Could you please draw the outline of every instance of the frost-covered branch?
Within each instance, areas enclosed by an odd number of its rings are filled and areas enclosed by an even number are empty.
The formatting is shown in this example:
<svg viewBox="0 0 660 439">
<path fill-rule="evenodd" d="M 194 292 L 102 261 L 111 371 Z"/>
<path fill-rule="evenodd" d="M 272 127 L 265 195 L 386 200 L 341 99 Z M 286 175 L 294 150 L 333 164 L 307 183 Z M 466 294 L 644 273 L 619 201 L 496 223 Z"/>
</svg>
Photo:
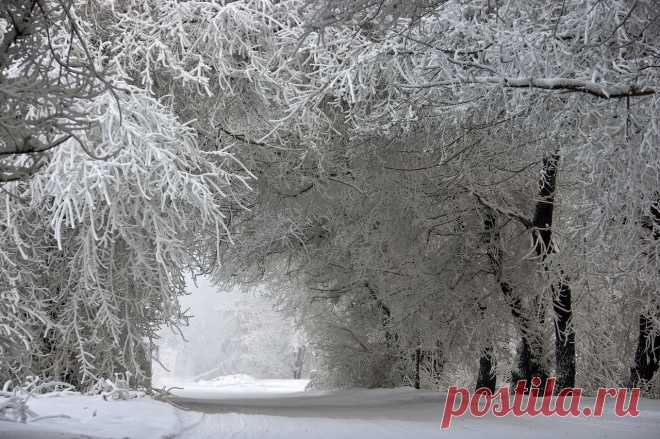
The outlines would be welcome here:
<svg viewBox="0 0 660 439">
<path fill-rule="evenodd" d="M 533 224 L 532 220 L 521 213 L 514 210 L 508 207 L 503 207 L 495 203 L 488 200 L 484 197 L 478 193 L 474 191 L 470 191 L 470 192 L 482 206 L 486 207 L 508 218 L 514 219 L 521 223 L 524 227 L 528 228 L 532 228 Z"/>
<path fill-rule="evenodd" d="M 523 88 L 547 90 L 566 91 L 585 93 L 598 97 L 606 99 L 615 99 L 629 97 L 636 97 L 654 95 L 658 91 L 652 87 L 633 84 L 631 85 L 610 85 L 602 84 L 587 80 L 580 80 L 565 78 L 518 78 L 478 77 L 464 81 L 447 81 L 414 85 L 401 84 L 405 88 L 429 88 L 478 84 L 498 84 L 506 88 Z"/>
</svg>

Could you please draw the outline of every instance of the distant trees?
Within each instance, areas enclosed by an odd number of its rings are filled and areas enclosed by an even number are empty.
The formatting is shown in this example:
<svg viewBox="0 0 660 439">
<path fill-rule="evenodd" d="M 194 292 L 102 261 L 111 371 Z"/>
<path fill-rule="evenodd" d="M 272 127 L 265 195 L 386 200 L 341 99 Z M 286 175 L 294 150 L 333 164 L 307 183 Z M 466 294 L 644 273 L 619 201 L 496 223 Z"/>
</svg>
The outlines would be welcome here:
<svg viewBox="0 0 660 439">
<path fill-rule="evenodd" d="M 273 308 L 275 302 L 257 293 L 245 294 L 239 291 L 218 291 L 203 279 L 199 279 L 201 289 L 182 299 L 192 317 L 187 327 L 183 328 L 186 340 L 182 339 L 177 331 L 162 330 L 162 339 L 158 340 L 159 356 L 168 371 L 157 371 L 156 376 L 164 384 L 176 379 L 193 380 L 209 380 L 222 375 L 246 374 L 259 378 L 293 378 L 293 371 L 302 371 L 306 358 L 299 358 L 298 352 L 304 352 L 304 344 L 298 338 L 290 319 Z"/>
<path fill-rule="evenodd" d="M 556 367 L 561 387 L 573 385 L 575 373 L 575 334 L 573 330 L 571 288 L 564 266 L 570 261 L 548 256 L 558 250 L 558 243 L 553 234 L 561 233 L 553 224 L 555 200 L 570 197 L 559 193 L 561 181 L 556 180 L 557 154 L 577 159 L 600 174 L 596 179 L 612 177 L 607 160 L 620 161 L 616 144 L 635 145 L 646 151 L 648 139 L 657 137 L 655 112 L 657 101 L 656 53 L 650 48 L 658 38 L 658 18 L 650 2 L 609 2 L 607 9 L 600 3 L 589 4 L 565 3 L 556 9 L 527 4 L 514 7 L 494 2 L 419 2 L 417 7 L 393 1 L 374 4 L 372 9 L 354 9 L 352 14 L 328 4 L 325 17 L 341 17 L 338 24 L 331 20 L 329 27 L 369 28 L 370 38 L 383 45 L 400 43 L 388 52 L 402 77 L 386 96 L 391 98 L 399 90 L 412 90 L 411 96 L 403 101 L 408 114 L 399 120 L 409 125 L 411 117 L 429 117 L 422 110 L 424 105 L 464 126 L 477 126 L 474 112 L 497 115 L 494 125 L 500 124 L 515 135 L 488 140 L 509 142 L 509 155 L 524 143 L 528 152 L 541 148 L 525 162 L 514 156 L 509 158 L 522 171 L 544 159 L 540 193 L 536 196 L 535 209 L 529 220 L 506 200 L 516 188 L 514 175 L 503 184 L 483 189 L 470 185 L 480 203 L 531 231 L 536 255 L 541 261 L 542 288 L 547 290 L 554 311 Z M 534 294 L 527 300 L 513 298 L 513 315 L 523 319 L 523 354 L 534 367 L 523 365 L 523 377 L 544 373 L 544 349 L 541 343 L 548 299 Z M 600 195 L 581 201 L 606 211 L 636 204 L 623 192 L 618 200 L 603 190 Z M 629 187 L 639 170 L 651 163 L 655 170 L 657 155 L 650 154 L 645 163 L 634 159 L 628 163 L 628 176 L 620 175 L 609 183 Z M 567 189 L 589 190 L 590 182 L 584 180 L 584 168 L 575 168 L 569 163 L 566 167 L 567 181 L 574 179 L 583 182 Z M 478 158 L 472 157 L 461 176 L 466 180 L 478 178 Z M 653 188 L 638 180 L 633 187 L 647 200 Z M 583 107 L 591 108 L 596 114 L 582 121 Z M 625 105 L 604 103 L 611 98 L 626 98 Z M 526 94 L 509 93 L 507 88 L 529 88 Z M 616 232 L 621 223 L 613 222 L 606 230 Z M 398 108 L 380 95 L 378 103 L 387 102 L 388 108 Z M 540 94 L 545 90 L 564 91 L 559 95 Z M 586 282 L 589 276 L 578 272 L 579 281 Z M 605 158 L 598 151 L 611 150 L 613 154 Z M 517 34 L 527 28 L 531 38 Z M 575 29 L 585 29 L 582 35 L 574 35 Z M 637 44 L 638 50 L 620 50 Z M 587 223 L 585 231 L 600 224 Z M 647 351 L 654 358 L 652 341 Z M 528 267 L 513 276 L 525 275 Z M 633 131 L 634 119 L 641 123 Z M 405 23 L 406 28 L 391 30 Z M 633 111 L 630 103 L 638 99 Z M 626 115 L 617 115 L 624 107 Z M 525 134 L 516 140 L 516 132 Z M 528 7 L 538 7 L 533 14 Z M 504 290 L 511 291 L 507 281 Z M 613 256 L 612 247 L 606 253 Z"/>
</svg>

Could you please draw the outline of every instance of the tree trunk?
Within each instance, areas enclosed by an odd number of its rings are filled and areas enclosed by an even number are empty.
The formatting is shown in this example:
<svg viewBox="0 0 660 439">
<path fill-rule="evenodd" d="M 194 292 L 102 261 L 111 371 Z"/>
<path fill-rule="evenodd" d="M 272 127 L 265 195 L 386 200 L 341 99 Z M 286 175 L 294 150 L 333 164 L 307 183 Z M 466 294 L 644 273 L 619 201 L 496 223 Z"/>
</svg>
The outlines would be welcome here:
<svg viewBox="0 0 660 439">
<path fill-rule="evenodd" d="M 545 367 L 543 341 L 541 334 L 538 332 L 538 328 L 524 327 L 520 343 L 518 347 L 518 353 L 517 370 L 513 371 L 511 380 L 514 385 L 517 380 L 524 380 L 528 383 L 525 392 L 529 391 L 529 385 L 533 377 L 538 377 L 542 380 L 539 387 L 543 392 L 548 376 L 547 368 Z"/>
<path fill-rule="evenodd" d="M 640 313 L 638 325 L 639 331 L 637 346 L 632 366 L 630 372 L 629 387 L 639 387 L 650 381 L 658 370 L 660 366 L 660 329 L 655 326 L 653 317 L 660 317 L 660 308 L 656 305 L 649 310 Z M 651 242 L 656 243 L 660 238 L 660 194 L 656 194 L 656 199 L 651 203 L 649 215 L 642 216 L 641 226 L 649 231 L 653 239 Z M 654 249 L 651 249 L 645 253 L 652 260 L 656 257 Z"/>
<path fill-rule="evenodd" d="M 149 394 L 151 392 L 152 384 L 153 373 L 152 364 L 152 352 L 153 348 L 149 347 L 149 352 L 144 360 L 144 364 L 143 369 L 144 377 L 139 381 L 139 385 L 143 386 Z"/>
<path fill-rule="evenodd" d="M 304 362 L 305 350 L 305 346 L 298 346 L 295 351 L 294 355 L 293 374 L 293 379 L 301 379 L 303 370 Z"/>
<path fill-rule="evenodd" d="M 576 371 L 575 358 L 576 354 L 575 347 L 575 333 L 572 327 L 572 323 L 571 290 L 568 284 L 561 280 L 555 290 L 553 287 L 553 307 L 556 319 L 555 326 L 555 349 L 556 371 L 557 380 L 556 387 L 558 390 L 575 387 L 575 375 Z"/>
<path fill-rule="evenodd" d="M 495 393 L 496 383 L 496 358 L 494 354 L 494 349 L 492 341 L 489 339 L 481 354 L 479 361 L 479 369 L 476 386 L 476 389 L 487 388 L 491 390 L 491 392 Z M 485 313 L 488 308 L 484 305 L 479 304 L 480 313 L 482 320 L 485 318 Z"/>
<path fill-rule="evenodd" d="M 534 376 L 540 376 L 544 384 L 548 375 L 543 364 L 543 350 L 542 335 L 540 331 L 541 324 L 529 318 L 530 314 L 536 318 L 539 314 L 535 312 L 529 313 L 524 311 L 521 299 L 513 290 L 510 284 L 503 279 L 502 257 L 502 250 L 500 244 L 500 236 L 496 213 L 488 207 L 485 211 L 484 226 L 485 232 L 484 241 L 487 245 L 487 251 L 493 273 L 501 291 L 509 306 L 515 323 L 518 328 L 521 337 L 518 347 L 516 370 L 512 371 L 512 383 L 524 378 L 529 383 Z M 484 364 L 494 359 L 483 358 Z M 480 361 L 480 376 L 481 374 L 481 359 Z"/>
<path fill-rule="evenodd" d="M 415 389 L 420 389 L 421 382 L 420 377 L 420 367 L 422 352 L 421 346 L 417 346 L 415 350 L 415 357 L 414 359 L 415 363 L 414 386 Z"/>
<path fill-rule="evenodd" d="M 483 351 L 479 361 L 479 372 L 476 385 L 476 389 L 483 388 L 489 388 L 494 394 L 496 390 L 496 372 L 495 374 L 496 358 L 494 355 L 492 344 L 489 344 Z"/>
<path fill-rule="evenodd" d="M 640 314 L 639 319 L 639 331 L 638 342 L 630 377 L 629 387 L 639 387 L 650 381 L 659 368 L 660 354 L 660 332 L 654 326 L 652 318 L 644 314 Z"/>
<path fill-rule="evenodd" d="M 386 344 L 389 351 L 392 352 L 398 350 L 398 342 L 399 338 L 397 334 L 392 332 L 391 323 L 391 312 L 389 308 L 381 299 L 376 292 L 376 291 L 369 282 L 365 282 L 364 285 L 367 289 L 371 297 L 375 302 L 377 307 L 381 313 L 381 322 L 385 335 Z"/>
<path fill-rule="evenodd" d="M 552 287 L 553 297 L 552 301 L 555 318 L 555 340 L 556 372 L 557 378 L 556 389 L 557 393 L 564 388 L 575 386 L 575 334 L 572 324 L 571 290 L 566 278 L 562 278 L 557 285 Z M 559 155 L 555 153 L 544 158 L 541 181 L 539 188 L 539 197 L 536 204 L 532 225 L 532 230 L 536 253 L 547 271 L 545 264 L 547 256 L 555 251 L 552 241 L 552 229 Z"/>
</svg>

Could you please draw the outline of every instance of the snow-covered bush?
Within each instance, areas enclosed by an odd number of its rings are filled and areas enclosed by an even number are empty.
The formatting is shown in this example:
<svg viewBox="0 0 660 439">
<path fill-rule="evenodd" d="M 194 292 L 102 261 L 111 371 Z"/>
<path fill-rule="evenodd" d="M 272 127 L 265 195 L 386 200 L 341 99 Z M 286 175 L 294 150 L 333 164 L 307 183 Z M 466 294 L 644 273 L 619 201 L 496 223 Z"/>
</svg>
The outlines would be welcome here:
<svg viewBox="0 0 660 439">
<path fill-rule="evenodd" d="M 29 400 L 38 395 L 57 395 L 71 391 L 73 387 L 66 383 L 54 381 L 43 381 L 37 377 L 31 376 L 27 376 L 24 384 L 20 385 L 11 386 L 11 381 L 5 382 L 0 393 L 0 421 L 18 422 L 25 423 L 40 419 L 37 413 L 30 409 L 29 404 Z"/>
</svg>

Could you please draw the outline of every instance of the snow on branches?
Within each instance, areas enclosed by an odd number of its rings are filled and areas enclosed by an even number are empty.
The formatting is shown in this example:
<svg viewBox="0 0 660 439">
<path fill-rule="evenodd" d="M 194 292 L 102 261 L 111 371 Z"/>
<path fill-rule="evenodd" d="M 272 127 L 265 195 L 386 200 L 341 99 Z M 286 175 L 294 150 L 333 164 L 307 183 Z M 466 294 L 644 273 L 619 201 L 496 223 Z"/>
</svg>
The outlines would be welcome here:
<svg viewBox="0 0 660 439">
<path fill-rule="evenodd" d="M 86 109 L 95 128 L 59 148 L 48 166 L 27 185 L 5 186 L 5 201 L 9 207 L 4 213 L 5 231 L 15 246 L 15 254 L 7 260 L 8 279 L 15 278 L 14 295 L 18 290 L 18 304 L 29 298 L 21 295 L 20 290 L 39 291 L 40 300 L 33 302 L 28 314 L 36 317 L 34 323 L 40 330 L 21 328 L 29 319 L 17 316 L 13 324 L 7 323 L 7 332 L 18 331 L 28 336 L 33 349 L 36 343 L 49 352 L 52 373 L 81 373 L 80 380 L 111 373 L 121 363 L 138 375 L 144 371 L 144 362 L 149 360 L 150 344 L 161 324 L 178 324 L 181 314 L 176 297 L 183 293 L 183 269 L 200 248 L 199 236 L 214 236 L 216 248 L 229 239 L 223 205 L 235 184 L 245 184 L 250 175 L 230 174 L 221 166 L 232 157 L 227 151 L 203 153 L 196 145 L 190 129 L 182 124 L 157 101 L 136 91 L 121 96 L 121 122 L 112 96 L 96 100 Z M 38 272 L 40 263 L 52 267 L 48 274 L 28 273 L 27 266 Z M 44 248 L 35 248 L 34 230 L 40 230 Z M 108 155 L 103 161 L 95 158 L 85 150 Z M 11 319 L 21 308 L 15 308 L 6 315 Z"/>
<path fill-rule="evenodd" d="M 0 253 L 2 308 L 0 331 L 3 376 L 21 376 L 32 371 L 82 384 L 117 370 L 129 370 L 141 383 L 149 376 L 152 344 L 161 325 L 179 325 L 183 316 L 176 299 L 184 289 L 184 270 L 212 257 L 224 242 L 232 241 L 227 227 L 229 207 L 240 202 L 238 194 L 248 189 L 252 175 L 223 144 L 205 150 L 198 145 L 196 131 L 178 117 L 167 104 L 144 88 L 127 83 L 128 75 L 114 68 L 122 62 L 90 33 L 89 11 L 93 3 L 75 3 L 72 8 L 63 10 L 86 49 L 95 50 L 94 64 L 107 66 L 106 72 L 113 81 L 112 88 L 83 98 L 59 103 L 67 112 L 56 119 L 67 126 L 67 136 L 44 155 L 38 171 L 29 180 L 6 183 L 2 188 L 3 207 L 0 222 L 3 245 Z M 101 16 L 107 24 L 122 20 L 122 16 Z M 31 111 L 42 111 L 37 102 L 28 106 Z M 38 86 L 34 92 L 45 93 L 50 89 Z M 73 113 L 79 125 L 66 118 Z M 26 78 L 10 74 L 9 80 Z"/>
<path fill-rule="evenodd" d="M 339 371 L 337 382 L 400 383 L 415 366 L 427 365 L 429 379 L 438 381 L 450 356 L 468 365 L 476 352 L 509 358 L 512 333 L 544 374 L 551 370 L 544 340 L 578 329 L 587 369 L 598 364 L 597 346 L 610 343 L 603 361 L 613 370 L 597 377 L 612 384 L 625 372 L 620 365 L 635 310 L 641 309 L 640 328 L 657 321 L 657 229 L 659 58 L 660 27 L 653 0 L 566 1 L 550 5 L 542 0 L 342 1 L 286 0 L 193 1 L 77 0 L 70 3 L 14 0 L 1 18 L 3 37 L 0 49 L 0 136 L 0 179 L 15 181 L 2 186 L 0 269 L 0 348 L 11 375 L 34 370 L 80 382 L 118 369 L 143 378 L 157 328 L 182 319 L 176 297 L 183 292 L 184 268 L 214 268 L 219 282 L 266 283 L 315 338 L 328 372 Z M 619 315 L 613 335 L 604 342 L 599 321 Z M 558 312 L 558 295 L 571 304 L 572 288 L 576 314 Z M 26 39 L 17 16 L 35 24 L 34 38 Z M 607 290 L 616 301 L 591 292 L 591 283 Z M 647 346 L 656 332 L 643 330 Z M 72 54 L 62 66 L 62 51 Z"/>
</svg>

